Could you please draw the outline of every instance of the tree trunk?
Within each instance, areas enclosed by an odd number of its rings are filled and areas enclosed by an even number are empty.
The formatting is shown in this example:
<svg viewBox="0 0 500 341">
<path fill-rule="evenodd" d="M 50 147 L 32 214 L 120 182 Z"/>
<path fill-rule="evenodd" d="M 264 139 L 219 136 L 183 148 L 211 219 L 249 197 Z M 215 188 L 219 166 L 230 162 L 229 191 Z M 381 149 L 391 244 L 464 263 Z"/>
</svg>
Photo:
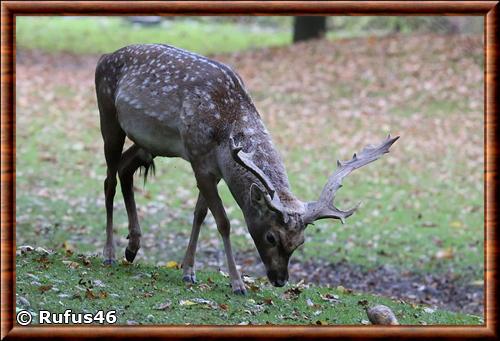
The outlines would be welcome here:
<svg viewBox="0 0 500 341">
<path fill-rule="evenodd" d="M 294 43 L 311 39 L 315 39 L 324 37 L 326 30 L 326 16 L 297 16 L 294 18 L 293 39 Z"/>
</svg>

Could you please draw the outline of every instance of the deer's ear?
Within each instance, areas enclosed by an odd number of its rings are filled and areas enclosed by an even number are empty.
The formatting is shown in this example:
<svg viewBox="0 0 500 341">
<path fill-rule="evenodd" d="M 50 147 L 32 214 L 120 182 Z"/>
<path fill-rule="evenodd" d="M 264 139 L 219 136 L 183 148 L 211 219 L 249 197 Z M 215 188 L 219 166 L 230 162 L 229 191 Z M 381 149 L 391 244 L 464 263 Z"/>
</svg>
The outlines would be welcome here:
<svg viewBox="0 0 500 341">
<path fill-rule="evenodd" d="M 261 210 L 262 209 L 267 209 L 267 202 L 266 204 L 265 194 L 256 184 L 252 184 L 250 188 L 250 197 L 252 205 Z"/>
<path fill-rule="evenodd" d="M 254 183 L 250 188 L 250 196 L 252 205 L 257 209 L 260 214 L 274 213 L 278 215 L 280 220 L 284 223 L 287 223 L 288 219 L 287 215 L 275 205 L 270 197 L 267 193 L 260 189 L 260 187 Z"/>
</svg>

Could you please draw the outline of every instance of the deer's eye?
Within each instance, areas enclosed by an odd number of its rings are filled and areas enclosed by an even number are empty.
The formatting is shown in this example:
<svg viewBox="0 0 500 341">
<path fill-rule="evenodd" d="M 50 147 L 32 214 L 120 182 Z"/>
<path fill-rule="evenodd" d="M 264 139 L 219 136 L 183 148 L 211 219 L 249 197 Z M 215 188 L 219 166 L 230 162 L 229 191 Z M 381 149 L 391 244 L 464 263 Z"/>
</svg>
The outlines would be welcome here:
<svg viewBox="0 0 500 341">
<path fill-rule="evenodd" d="M 273 246 L 275 246 L 277 242 L 275 237 L 272 233 L 268 233 L 266 236 L 266 238 L 267 242 L 268 242 Z"/>
</svg>

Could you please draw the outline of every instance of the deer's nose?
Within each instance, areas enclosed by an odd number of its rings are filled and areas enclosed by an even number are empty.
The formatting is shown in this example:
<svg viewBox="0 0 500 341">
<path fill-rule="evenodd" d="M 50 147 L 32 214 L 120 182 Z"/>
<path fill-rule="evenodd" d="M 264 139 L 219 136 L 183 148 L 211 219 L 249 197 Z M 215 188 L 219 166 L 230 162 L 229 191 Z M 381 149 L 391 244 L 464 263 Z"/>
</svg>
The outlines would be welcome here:
<svg viewBox="0 0 500 341">
<path fill-rule="evenodd" d="M 278 280 L 273 281 L 272 285 L 273 284 L 276 287 L 282 287 L 286 284 L 286 280 L 276 279 Z"/>
</svg>

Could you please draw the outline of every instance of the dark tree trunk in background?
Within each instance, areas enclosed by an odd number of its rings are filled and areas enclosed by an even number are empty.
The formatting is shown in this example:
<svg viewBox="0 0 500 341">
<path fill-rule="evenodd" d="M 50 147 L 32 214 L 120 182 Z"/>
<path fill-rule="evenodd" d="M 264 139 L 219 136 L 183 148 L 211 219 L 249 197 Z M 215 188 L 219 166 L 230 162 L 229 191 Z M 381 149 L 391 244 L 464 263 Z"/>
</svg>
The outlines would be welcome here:
<svg viewBox="0 0 500 341">
<path fill-rule="evenodd" d="M 294 43 L 307 40 L 312 39 L 322 38 L 326 32 L 326 16 L 298 16 L 294 18 L 293 39 Z"/>
</svg>

